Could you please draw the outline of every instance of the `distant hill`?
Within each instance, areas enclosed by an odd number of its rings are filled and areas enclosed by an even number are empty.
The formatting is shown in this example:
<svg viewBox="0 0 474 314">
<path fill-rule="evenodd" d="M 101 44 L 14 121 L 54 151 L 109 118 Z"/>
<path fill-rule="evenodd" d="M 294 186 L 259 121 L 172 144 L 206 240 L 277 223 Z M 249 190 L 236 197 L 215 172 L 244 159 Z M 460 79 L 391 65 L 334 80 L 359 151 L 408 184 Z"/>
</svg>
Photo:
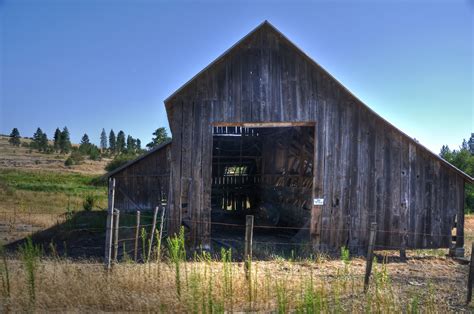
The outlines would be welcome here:
<svg viewBox="0 0 474 314">
<path fill-rule="evenodd" d="M 105 158 L 99 161 L 94 161 L 86 159 L 82 164 L 68 167 L 63 164 L 68 156 L 56 153 L 50 154 L 40 153 L 36 150 L 25 147 L 14 147 L 8 143 L 9 136 L 0 135 L 0 168 L 12 168 L 30 170 L 43 170 L 80 173 L 84 174 L 99 175 L 105 173 L 104 166 L 111 160 Z M 24 142 L 31 143 L 31 138 L 21 138 L 22 143 Z M 78 144 L 73 144 L 73 146 L 78 146 Z"/>
</svg>

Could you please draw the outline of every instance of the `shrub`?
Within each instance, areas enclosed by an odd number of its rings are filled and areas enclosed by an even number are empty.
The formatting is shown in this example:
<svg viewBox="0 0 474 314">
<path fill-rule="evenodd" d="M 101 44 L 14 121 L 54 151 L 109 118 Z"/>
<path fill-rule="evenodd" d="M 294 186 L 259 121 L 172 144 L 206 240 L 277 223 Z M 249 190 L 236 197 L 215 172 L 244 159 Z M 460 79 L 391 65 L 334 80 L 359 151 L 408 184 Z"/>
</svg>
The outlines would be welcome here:
<svg viewBox="0 0 474 314">
<path fill-rule="evenodd" d="M 93 195 L 89 194 L 90 195 L 87 195 L 83 202 L 83 209 L 86 211 L 91 211 L 96 204 L 96 199 Z"/>
<path fill-rule="evenodd" d="M 92 146 L 88 154 L 90 159 L 95 161 L 100 159 L 101 158 L 99 149 L 95 146 Z"/>
<path fill-rule="evenodd" d="M 71 157 L 68 157 L 65 162 L 65 164 L 64 162 L 65 166 L 69 166 L 67 167 L 74 165 L 74 163 Z"/>
<path fill-rule="evenodd" d="M 120 167 L 125 164 L 131 160 L 135 159 L 137 156 L 133 154 L 121 154 L 117 156 L 111 161 L 106 165 L 105 170 L 109 172 L 114 170 Z"/>
<path fill-rule="evenodd" d="M 65 164 L 67 166 L 78 165 L 82 163 L 84 161 L 84 157 L 83 156 L 79 151 L 76 150 L 71 153 L 71 155 L 66 159 Z"/>
</svg>

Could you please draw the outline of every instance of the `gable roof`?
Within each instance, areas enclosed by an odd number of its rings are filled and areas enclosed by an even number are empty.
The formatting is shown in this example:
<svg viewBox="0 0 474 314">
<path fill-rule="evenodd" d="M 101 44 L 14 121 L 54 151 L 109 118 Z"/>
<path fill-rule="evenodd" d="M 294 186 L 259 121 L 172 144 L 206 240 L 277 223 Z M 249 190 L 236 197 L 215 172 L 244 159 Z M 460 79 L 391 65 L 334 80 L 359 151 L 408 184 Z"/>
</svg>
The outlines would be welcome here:
<svg viewBox="0 0 474 314">
<path fill-rule="evenodd" d="M 416 139 L 412 138 L 385 119 L 378 114 L 363 102 L 326 70 L 309 56 L 301 49 L 290 40 L 269 22 L 265 20 L 250 32 L 238 41 L 232 46 L 189 80 L 168 97 L 164 101 L 166 107 L 171 104 L 171 100 L 204 74 L 207 71 L 214 67 L 218 63 L 249 38 L 261 29 L 265 28 L 275 33 L 313 66 L 317 68 L 327 75 L 340 87 L 364 107 L 387 125 L 392 128 L 418 147 L 423 150 L 449 168 L 453 170 L 462 177 L 463 177 L 466 182 L 474 183 L 474 178 L 469 175 L 448 162 L 435 153 L 430 150 L 426 147 L 419 143 Z"/>
<path fill-rule="evenodd" d="M 104 175 L 105 178 L 109 178 L 113 176 L 128 167 L 138 162 L 157 151 L 161 150 L 161 149 L 170 144 L 171 144 L 172 140 L 169 140 L 155 147 L 143 154 L 134 159 L 119 167 L 109 172 Z"/>
</svg>

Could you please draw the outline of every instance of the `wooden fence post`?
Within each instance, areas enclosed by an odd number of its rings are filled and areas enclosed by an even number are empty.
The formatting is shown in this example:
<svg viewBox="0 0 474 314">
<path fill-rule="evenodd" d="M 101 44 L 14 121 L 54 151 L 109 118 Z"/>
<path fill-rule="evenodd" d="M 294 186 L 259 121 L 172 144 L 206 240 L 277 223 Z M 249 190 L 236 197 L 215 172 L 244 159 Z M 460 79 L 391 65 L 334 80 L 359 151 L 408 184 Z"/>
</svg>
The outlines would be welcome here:
<svg viewBox="0 0 474 314">
<path fill-rule="evenodd" d="M 161 256 L 161 245 L 163 230 L 164 220 L 166 207 L 164 206 L 163 205 L 162 209 L 160 225 L 159 238 L 158 242 L 159 241 L 157 250 L 158 250 L 157 254 L 157 258 L 158 262 L 160 262 Z"/>
<path fill-rule="evenodd" d="M 136 230 L 135 235 L 134 252 L 134 261 L 137 262 L 138 252 L 138 244 L 140 228 L 140 211 L 137 211 L 136 214 Z"/>
<path fill-rule="evenodd" d="M 252 257 L 252 246 L 253 234 L 254 216 L 252 215 L 247 215 L 246 218 L 245 242 L 244 258 L 245 260 L 244 265 L 245 263 L 245 268 L 247 277 L 249 277 L 248 271 L 250 267 L 249 263 L 251 263 Z"/>
<path fill-rule="evenodd" d="M 366 269 L 364 283 L 364 292 L 366 292 L 369 286 L 369 282 L 372 268 L 373 256 L 373 254 L 375 243 L 377 224 L 378 223 L 372 222 L 370 228 L 369 243 L 368 247 L 366 265 Z"/>
<path fill-rule="evenodd" d="M 157 215 L 159 207 L 157 205 L 154 210 L 152 226 L 151 234 L 148 251 L 147 257 L 147 261 L 149 261 L 150 260 L 154 236 L 156 227 Z"/>
<path fill-rule="evenodd" d="M 115 177 L 109 180 L 108 189 L 109 187 L 108 196 L 108 206 L 106 226 L 106 231 L 105 252 L 104 256 L 105 260 L 105 265 L 106 269 L 110 269 L 111 265 L 112 245 L 112 240 L 113 218 L 114 199 L 115 195 Z"/>
<path fill-rule="evenodd" d="M 118 246 L 119 228 L 119 219 L 120 211 L 116 209 L 115 208 L 114 215 L 114 254 L 113 258 L 115 262 L 117 262 L 118 256 Z"/>
<path fill-rule="evenodd" d="M 472 290 L 474 271 L 474 242 L 472 243 L 471 252 L 471 256 L 470 260 L 469 273 L 467 287 L 467 302 L 465 303 L 469 304 L 471 302 L 472 298 Z"/>
<path fill-rule="evenodd" d="M 407 260 L 406 252 L 406 248 L 404 247 L 400 249 L 400 259 L 402 262 L 406 262 Z"/>
</svg>

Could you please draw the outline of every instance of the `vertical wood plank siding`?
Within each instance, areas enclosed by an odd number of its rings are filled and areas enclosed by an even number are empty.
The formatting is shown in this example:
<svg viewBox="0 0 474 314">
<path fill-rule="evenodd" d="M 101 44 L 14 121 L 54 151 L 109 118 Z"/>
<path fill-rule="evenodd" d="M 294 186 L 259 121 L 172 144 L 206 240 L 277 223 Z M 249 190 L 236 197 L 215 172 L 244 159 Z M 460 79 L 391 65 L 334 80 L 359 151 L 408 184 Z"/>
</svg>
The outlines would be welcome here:
<svg viewBox="0 0 474 314">
<path fill-rule="evenodd" d="M 438 248 L 451 246 L 451 231 L 456 215 L 463 212 L 461 197 L 464 181 L 453 169 L 441 163 L 428 152 L 377 116 L 320 68 L 312 62 L 270 26 L 263 25 L 228 53 L 167 101 L 166 106 L 173 136 L 171 165 L 173 197 L 171 210 L 173 219 L 172 230 L 176 230 L 182 217 L 193 218 L 192 233 L 195 243 L 210 244 L 210 204 L 212 152 L 212 123 L 277 122 L 315 122 L 315 140 L 313 190 L 311 197 L 324 197 L 324 206 L 312 208 L 311 236 L 316 246 L 335 248 L 346 245 L 356 250 L 367 247 L 370 222 L 376 221 L 378 228 L 376 243 L 377 247 Z"/>
<path fill-rule="evenodd" d="M 157 206 L 161 206 L 164 201 L 168 205 L 168 195 L 170 179 L 170 170 L 171 149 L 169 144 L 160 149 L 149 154 L 138 161 L 126 167 L 111 176 L 116 179 L 115 203 L 115 207 L 121 211 L 152 210 Z"/>
</svg>

